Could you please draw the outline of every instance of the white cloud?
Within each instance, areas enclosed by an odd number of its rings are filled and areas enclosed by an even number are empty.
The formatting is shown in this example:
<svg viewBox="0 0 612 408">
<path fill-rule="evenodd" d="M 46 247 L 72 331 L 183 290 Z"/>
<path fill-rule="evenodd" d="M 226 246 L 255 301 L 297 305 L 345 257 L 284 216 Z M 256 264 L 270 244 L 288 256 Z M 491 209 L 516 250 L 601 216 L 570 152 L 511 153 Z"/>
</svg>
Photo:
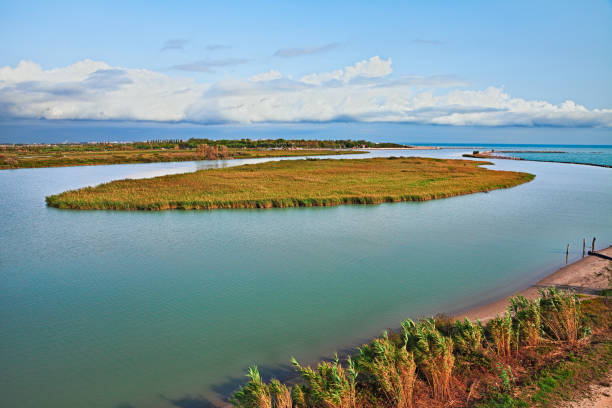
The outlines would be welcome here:
<svg viewBox="0 0 612 408">
<path fill-rule="evenodd" d="M 159 73 L 142 69 L 127 69 L 112 67 L 105 63 L 88 60 L 83 60 L 67 67 L 47 70 L 32 62 L 22 61 L 14 68 L 8 67 L 0 68 L 0 114 L 19 117 L 55 119 L 126 119 L 164 121 L 177 121 L 186 119 L 185 112 L 200 96 L 208 86 L 197 83 L 191 79 L 169 77 Z"/>
<path fill-rule="evenodd" d="M 254 75 L 249 79 L 253 82 L 265 82 L 274 80 L 282 78 L 282 74 L 279 71 L 272 69 L 269 71 L 265 72 Z"/>
<path fill-rule="evenodd" d="M 359 77 L 368 78 L 378 78 L 387 76 L 392 73 L 391 62 L 392 64 L 391 57 L 387 60 L 383 60 L 378 56 L 374 56 L 368 60 L 364 60 L 350 66 L 330 72 L 317 74 L 317 73 L 306 75 L 299 81 L 310 84 L 319 85 L 333 80 L 340 81 L 345 83 Z"/>
<path fill-rule="evenodd" d="M 588 109 L 570 100 L 556 105 L 545 101 L 514 98 L 503 89 L 494 87 L 478 90 L 466 89 L 467 83 L 453 76 L 411 77 L 390 78 L 392 61 L 373 57 L 344 68 L 325 73 L 315 73 L 294 81 L 274 70 L 255 75 L 248 79 L 231 78 L 211 84 L 201 84 L 189 78 L 176 78 L 148 70 L 114 67 L 102 62 L 83 60 L 67 67 L 45 70 L 33 62 L 22 61 L 15 67 L 0 67 L 0 116 L 11 117 L 61 119 L 118 119 L 164 121 L 191 121 L 203 123 L 242 123 L 352 120 L 366 122 L 404 122 L 428 124 L 500 126 L 504 125 L 601 126 L 612 127 L 612 109 Z"/>
</svg>

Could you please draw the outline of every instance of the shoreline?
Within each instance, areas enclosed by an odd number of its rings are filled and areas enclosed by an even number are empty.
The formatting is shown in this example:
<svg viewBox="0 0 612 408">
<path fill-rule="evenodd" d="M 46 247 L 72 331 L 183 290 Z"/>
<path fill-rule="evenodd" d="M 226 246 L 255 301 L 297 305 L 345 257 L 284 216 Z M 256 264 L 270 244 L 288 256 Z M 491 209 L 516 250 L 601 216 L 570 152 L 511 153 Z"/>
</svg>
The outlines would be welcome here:
<svg viewBox="0 0 612 408">
<path fill-rule="evenodd" d="M 507 296 L 472 307 L 462 311 L 450 314 L 454 318 L 487 321 L 505 312 L 510 304 L 509 300 L 512 296 L 521 295 L 531 300 L 537 298 L 539 294 L 539 289 L 552 286 L 562 289 L 572 290 L 579 294 L 593 296 L 598 292 L 609 287 L 608 277 L 602 272 L 612 262 L 592 255 L 588 255 L 572 263 L 566 265 L 547 275 L 534 284 Z M 612 256 L 612 246 L 596 251 L 605 255 Z"/>
<path fill-rule="evenodd" d="M 610 288 L 612 280 L 612 261 L 592 255 L 585 255 L 584 257 L 555 270 L 534 283 L 521 290 L 512 291 L 512 294 L 486 301 L 478 305 L 466 308 L 461 312 L 439 312 L 446 315 L 454 320 L 467 318 L 472 321 L 480 320 L 483 324 L 495 317 L 504 313 L 510 305 L 509 298 L 520 294 L 530 300 L 539 298 L 539 289 L 553 286 L 559 289 L 568 289 L 590 297 L 597 296 L 601 290 Z M 276 378 L 287 384 L 296 384 L 300 378 L 298 374 L 291 371 L 291 367 L 287 365 L 276 372 L 267 373 L 272 378 Z M 215 408 L 228 408 L 232 406 L 227 400 L 230 394 L 218 393 L 209 401 Z M 338 350 L 338 355 L 344 356 L 352 354 L 364 341 L 369 342 L 371 338 L 360 340 L 351 345 Z M 568 401 L 568 407 L 577 408 L 586 408 L 592 405 L 582 405 L 590 402 L 588 398 Z M 602 402 L 606 403 L 609 399 L 608 393 L 611 389 L 607 386 L 602 388 L 596 396 L 598 403 Z M 612 257 L 612 245 L 596 252 Z M 329 356 L 320 356 L 312 362 L 329 360 Z M 400 328 L 389 328 L 394 331 Z M 605 268 L 609 268 L 607 274 Z M 594 388 L 598 384 L 593 384 Z M 597 405 L 597 407 L 606 405 Z"/>
</svg>

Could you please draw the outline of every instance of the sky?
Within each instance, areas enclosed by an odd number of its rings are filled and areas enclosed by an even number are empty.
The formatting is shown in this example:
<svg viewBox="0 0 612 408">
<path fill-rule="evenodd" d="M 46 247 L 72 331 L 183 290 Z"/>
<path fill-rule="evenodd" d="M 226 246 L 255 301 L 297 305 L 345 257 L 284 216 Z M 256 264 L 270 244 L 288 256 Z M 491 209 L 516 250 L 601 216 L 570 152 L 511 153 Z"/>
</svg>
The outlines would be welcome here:
<svg viewBox="0 0 612 408">
<path fill-rule="evenodd" d="M 0 120 L 67 120 L 181 122 L 208 125 L 230 124 L 395 123 L 426 125 L 612 128 L 612 1 L 434 1 L 238 2 L 73 1 L 35 2 L 0 1 Z"/>
</svg>

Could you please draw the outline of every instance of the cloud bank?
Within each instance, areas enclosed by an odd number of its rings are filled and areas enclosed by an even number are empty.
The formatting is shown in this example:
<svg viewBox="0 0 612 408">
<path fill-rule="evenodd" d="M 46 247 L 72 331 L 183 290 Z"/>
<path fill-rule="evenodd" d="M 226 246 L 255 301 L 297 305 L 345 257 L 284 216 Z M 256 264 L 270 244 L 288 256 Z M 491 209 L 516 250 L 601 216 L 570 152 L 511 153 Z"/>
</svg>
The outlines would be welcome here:
<svg viewBox="0 0 612 408">
<path fill-rule="evenodd" d="M 393 76 L 392 60 L 375 56 L 334 71 L 309 74 L 295 80 L 274 69 L 244 79 L 236 78 L 207 83 L 199 83 L 190 78 L 171 77 L 151 70 L 115 67 L 99 61 L 84 60 L 66 67 L 44 70 L 34 62 L 22 61 L 17 66 L 0 68 L 0 117 L 10 118 L 81 119 L 107 120 L 188 121 L 207 124 L 216 123 L 330 122 L 335 121 L 388 122 L 450 125 L 514 126 L 595 126 L 612 127 L 612 109 L 588 109 L 570 100 L 556 105 L 542 100 L 527 100 L 513 97 L 502 88 L 492 87 L 477 90 L 467 89 L 468 84 L 454 76 Z M 241 62 L 224 60 L 217 63 L 202 61 L 181 69 L 198 71 L 234 64 Z"/>
</svg>

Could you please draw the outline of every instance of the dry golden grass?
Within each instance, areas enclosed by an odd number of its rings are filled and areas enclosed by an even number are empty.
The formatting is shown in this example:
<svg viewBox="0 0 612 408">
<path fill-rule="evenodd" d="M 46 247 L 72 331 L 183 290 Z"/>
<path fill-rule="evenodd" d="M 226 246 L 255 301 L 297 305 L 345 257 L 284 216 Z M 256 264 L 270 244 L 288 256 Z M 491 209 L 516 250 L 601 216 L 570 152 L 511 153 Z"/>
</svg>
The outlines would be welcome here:
<svg viewBox="0 0 612 408">
<path fill-rule="evenodd" d="M 405 201 L 421 201 L 510 187 L 532 180 L 534 176 L 526 173 L 490 170 L 479 167 L 483 162 L 418 158 L 411 157 L 340 160 L 299 160 L 270 162 L 219 169 L 204 170 L 190 173 L 135 180 L 119 180 L 97 186 L 70 191 L 47 197 L 47 205 L 60 208 L 85 209 L 144 210 L 289 207 L 306 206 L 328 206 L 346 204 L 370 204 Z"/>
<path fill-rule="evenodd" d="M 130 145 L 122 146 L 107 151 L 101 150 L 88 151 L 78 150 L 70 150 L 54 152 L 45 151 L 39 152 L 29 150 L 25 148 L 21 151 L 12 151 L 8 153 L 0 152 L 0 169 L 31 168 L 118 164 L 139 163 L 194 161 L 212 159 L 218 159 L 208 157 L 201 151 L 197 149 L 182 149 L 178 150 L 168 149 L 132 149 Z M 231 148 L 226 150 L 228 154 L 222 158 L 235 159 L 273 157 L 310 156 L 327 155 L 356 154 L 365 153 L 360 151 L 342 150 L 309 149 L 301 150 L 244 148 L 246 149 Z"/>
</svg>

